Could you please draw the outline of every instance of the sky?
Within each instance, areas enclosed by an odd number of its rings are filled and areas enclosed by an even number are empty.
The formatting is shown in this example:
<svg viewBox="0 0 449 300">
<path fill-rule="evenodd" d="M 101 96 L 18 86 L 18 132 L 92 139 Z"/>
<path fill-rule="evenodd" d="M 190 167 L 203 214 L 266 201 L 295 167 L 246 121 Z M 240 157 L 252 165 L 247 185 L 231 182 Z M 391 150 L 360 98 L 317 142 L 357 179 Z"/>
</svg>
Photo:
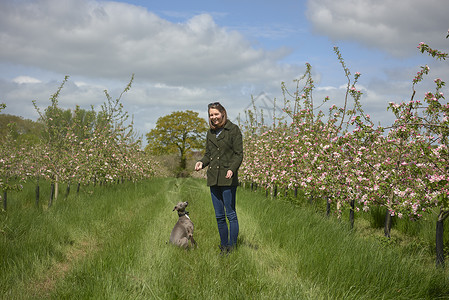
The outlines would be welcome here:
<svg viewBox="0 0 449 300">
<path fill-rule="evenodd" d="M 449 80 L 449 61 L 438 61 L 418 52 L 417 45 L 422 42 L 445 52 L 449 52 L 449 39 L 445 39 L 449 28 L 449 2 L 445 0 L 280 0 L 273 1 L 233 0 L 97 1 L 93 0 L 0 0 L 0 102 L 8 106 L 1 113 L 17 115 L 27 119 L 37 120 L 38 115 L 32 101 L 43 111 L 50 103 L 50 98 L 57 90 L 66 75 L 70 77 L 57 100 L 60 107 L 72 110 L 77 106 L 98 111 L 106 100 L 104 89 L 116 100 L 135 74 L 131 89 L 121 97 L 124 108 L 134 121 L 134 127 L 145 143 L 145 134 L 155 127 L 158 118 L 176 111 L 193 110 L 206 120 L 208 103 L 219 101 L 224 105 L 231 120 L 245 119 L 245 110 L 250 108 L 252 97 L 259 109 L 263 107 L 268 120 L 271 114 L 273 100 L 281 107 L 285 100 L 281 88 L 282 81 L 292 93 L 296 86 L 295 80 L 304 74 L 306 62 L 311 64 L 315 88 L 313 97 L 316 108 L 327 95 L 332 104 L 342 105 L 347 80 L 332 47 L 337 45 L 352 76 L 357 72 L 361 73 L 357 88 L 363 92 L 361 103 L 374 122 L 386 126 L 394 121 L 392 113 L 386 110 L 389 102 L 409 101 L 412 91 L 412 79 L 422 66 L 428 64 L 431 70 L 426 80 L 418 86 L 415 99 L 434 89 L 433 79 Z"/>
</svg>

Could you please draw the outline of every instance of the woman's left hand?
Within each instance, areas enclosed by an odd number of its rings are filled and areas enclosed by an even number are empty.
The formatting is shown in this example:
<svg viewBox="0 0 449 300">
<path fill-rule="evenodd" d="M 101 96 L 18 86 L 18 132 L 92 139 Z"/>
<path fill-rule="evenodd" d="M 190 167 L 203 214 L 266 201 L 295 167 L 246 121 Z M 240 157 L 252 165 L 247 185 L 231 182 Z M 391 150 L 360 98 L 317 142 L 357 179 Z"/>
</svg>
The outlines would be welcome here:
<svg viewBox="0 0 449 300">
<path fill-rule="evenodd" d="M 195 171 L 198 171 L 202 169 L 203 167 L 203 163 L 200 161 L 198 161 L 195 165 Z"/>
<path fill-rule="evenodd" d="M 230 170 L 228 170 L 225 178 L 228 179 L 232 178 L 233 174 L 234 173 Z"/>
</svg>

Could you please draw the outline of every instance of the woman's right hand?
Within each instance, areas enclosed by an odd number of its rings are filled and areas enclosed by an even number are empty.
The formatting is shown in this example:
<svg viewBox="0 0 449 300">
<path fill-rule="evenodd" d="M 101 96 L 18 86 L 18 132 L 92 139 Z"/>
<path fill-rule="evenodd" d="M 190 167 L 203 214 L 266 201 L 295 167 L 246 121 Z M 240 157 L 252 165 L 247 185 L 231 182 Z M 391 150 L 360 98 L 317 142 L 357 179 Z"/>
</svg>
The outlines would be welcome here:
<svg viewBox="0 0 449 300">
<path fill-rule="evenodd" d="M 196 163 L 195 166 L 195 171 L 198 171 L 202 169 L 203 167 L 203 163 L 200 161 Z"/>
</svg>

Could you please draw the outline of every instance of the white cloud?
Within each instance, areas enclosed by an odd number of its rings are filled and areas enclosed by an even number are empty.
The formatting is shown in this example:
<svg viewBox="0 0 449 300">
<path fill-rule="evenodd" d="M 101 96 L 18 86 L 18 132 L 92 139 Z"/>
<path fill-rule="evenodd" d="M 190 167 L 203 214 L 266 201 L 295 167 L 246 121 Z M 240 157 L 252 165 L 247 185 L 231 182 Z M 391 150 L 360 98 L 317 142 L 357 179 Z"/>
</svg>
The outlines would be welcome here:
<svg viewBox="0 0 449 300">
<path fill-rule="evenodd" d="M 239 80 L 244 76 L 250 80 L 258 80 L 276 77 L 289 71 L 277 64 L 277 60 L 288 54 L 285 50 L 271 52 L 254 48 L 238 31 L 229 31 L 217 25 L 210 14 L 195 15 L 184 23 L 172 23 L 143 8 L 123 3 L 76 0 L 61 1 L 57 0 L 30 1 L 10 2 L 3 6 L 0 14 L 1 42 L 0 60 L 18 64 L 24 64 L 63 74 L 77 75 L 81 76 L 123 79 L 135 73 L 138 78 L 175 85 L 220 83 Z M 266 72 L 262 73 L 252 67 L 256 64 L 263 65 Z"/>
<path fill-rule="evenodd" d="M 142 7 L 112 1 L 78 0 L 25 0 L 21 1 L 3 1 L 0 13 L 0 66 L 4 71 L 0 98 L 8 104 L 5 112 L 36 119 L 36 113 L 30 101 L 36 100 L 41 109 L 49 105 L 49 97 L 55 92 L 66 74 L 71 76 L 60 94 L 59 106 L 71 110 L 77 105 L 87 109 L 92 105 L 97 109 L 106 100 L 103 90 L 107 90 L 114 99 L 119 96 L 133 73 L 135 78 L 130 91 L 123 96 L 122 100 L 129 113 L 135 116 L 136 129 L 143 133 L 147 131 L 149 124 L 155 124 L 157 118 L 176 110 L 193 109 L 204 113 L 208 102 L 219 100 L 226 104 L 230 116 L 234 118 L 251 99 L 249 94 L 242 95 L 242 87 L 251 86 L 255 93 L 273 90 L 280 92 L 281 81 L 294 79 L 297 74 L 301 74 L 302 66 L 279 63 L 290 51 L 284 48 L 267 51 L 256 47 L 238 31 L 218 26 L 212 18 L 219 13 L 204 13 L 193 16 L 181 23 L 170 22 Z M 13 80 L 5 77 L 14 66 L 25 66 L 34 70 L 33 77 L 37 85 L 20 87 L 16 83 L 26 81 L 25 77 L 17 77 Z"/>
<path fill-rule="evenodd" d="M 332 91 L 338 89 L 338 88 L 331 86 L 324 86 L 320 87 L 317 87 L 317 90 L 320 91 Z"/>
<path fill-rule="evenodd" d="M 316 32 L 327 36 L 333 40 L 355 41 L 370 47 L 379 48 L 399 57 L 411 54 L 416 54 L 416 46 L 422 41 L 430 44 L 434 47 L 441 50 L 448 48 L 445 38 L 448 27 L 449 6 L 445 1 L 437 0 L 404 0 L 400 1 L 396 0 L 342 0 L 338 1 L 330 0 L 308 0 L 307 16 Z"/>
<path fill-rule="evenodd" d="M 41 83 L 42 81 L 36 78 L 35 78 L 28 76 L 17 76 L 19 77 L 15 77 L 12 81 L 19 84 L 29 83 L 33 84 L 34 83 Z"/>
</svg>

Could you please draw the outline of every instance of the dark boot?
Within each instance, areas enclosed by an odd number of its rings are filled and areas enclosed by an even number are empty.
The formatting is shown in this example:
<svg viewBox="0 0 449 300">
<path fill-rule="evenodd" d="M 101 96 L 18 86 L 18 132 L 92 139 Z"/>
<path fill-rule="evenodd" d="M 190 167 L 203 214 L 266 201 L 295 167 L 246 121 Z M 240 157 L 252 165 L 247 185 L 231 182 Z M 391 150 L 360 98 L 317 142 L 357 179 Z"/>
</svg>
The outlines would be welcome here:
<svg viewBox="0 0 449 300">
<path fill-rule="evenodd" d="M 220 256 L 224 256 L 228 254 L 228 246 L 223 246 L 221 245 L 219 246 L 220 250 Z"/>
<path fill-rule="evenodd" d="M 235 250 L 236 250 L 236 245 L 230 245 L 228 246 L 227 247 L 227 253 L 229 254 Z"/>
<path fill-rule="evenodd" d="M 219 247 L 221 251 L 220 254 L 220 256 L 223 256 L 228 255 L 236 249 L 236 246 L 235 245 L 231 246 L 230 245 L 226 246 L 221 246 Z"/>
</svg>

